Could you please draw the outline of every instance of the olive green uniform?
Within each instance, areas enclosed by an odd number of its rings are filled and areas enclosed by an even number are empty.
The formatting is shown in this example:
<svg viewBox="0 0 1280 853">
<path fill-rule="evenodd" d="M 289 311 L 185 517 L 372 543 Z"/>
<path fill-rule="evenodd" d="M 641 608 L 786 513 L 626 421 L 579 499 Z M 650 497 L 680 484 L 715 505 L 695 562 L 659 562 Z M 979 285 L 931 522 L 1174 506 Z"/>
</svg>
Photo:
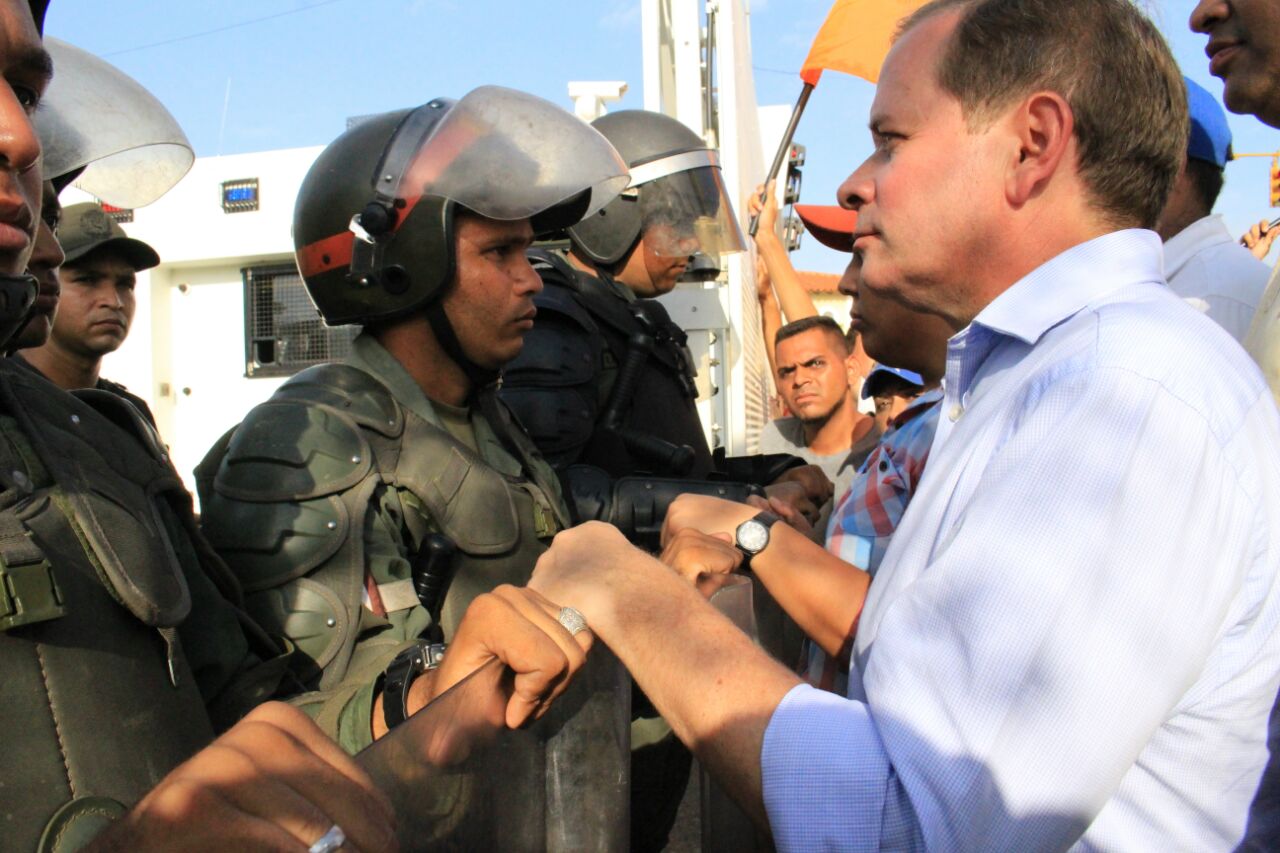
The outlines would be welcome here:
<svg viewBox="0 0 1280 853">
<path fill-rule="evenodd" d="M 67 393 L 8 359 L 0 359 L 0 626 L 0 730 L 9 733 L 0 756 L 0 849 L 17 851 L 77 849 L 154 787 L 166 774 L 260 702 L 301 690 L 288 673 L 286 646 L 271 639 L 240 610 L 238 583 L 197 532 L 189 498 L 153 431 L 126 401 L 101 390 Z M 311 695 L 306 700 L 318 710 L 342 697 Z"/>
<path fill-rule="evenodd" d="M 433 621 L 413 590 L 412 565 L 427 536 L 442 534 L 455 546 L 454 578 L 444 603 L 440 626 L 448 639 L 472 598 L 503 583 L 524 584 L 551 537 L 567 523 L 557 480 L 524 433 L 493 397 L 487 418 L 477 407 L 455 408 L 431 402 L 401 364 L 369 334 L 360 335 L 346 364 L 316 366 L 296 375 L 217 444 L 197 469 L 205 533 L 245 588 L 247 609 L 260 623 L 296 643 L 295 672 L 306 685 L 347 695 L 345 707 L 371 710 L 375 680 L 395 654 L 424 633 Z M 339 742 L 352 751 L 368 742 L 368 731 L 336 725 Z M 331 702 L 316 717 L 325 729 L 335 729 Z"/>
</svg>

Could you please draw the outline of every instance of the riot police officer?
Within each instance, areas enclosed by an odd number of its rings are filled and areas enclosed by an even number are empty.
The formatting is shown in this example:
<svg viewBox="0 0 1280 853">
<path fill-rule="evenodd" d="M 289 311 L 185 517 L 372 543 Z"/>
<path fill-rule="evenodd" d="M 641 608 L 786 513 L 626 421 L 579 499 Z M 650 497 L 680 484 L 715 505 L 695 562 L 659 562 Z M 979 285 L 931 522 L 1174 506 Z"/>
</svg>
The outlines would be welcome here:
<svg viewBox="0 0 1280 853">
<path fill-rule="evenodd" d="M 635 110 L 606 114 L 592 123 L 624 156 L 632 173 L 629 188 L 606 207 L 568 229 L 568 252 L 537 249 L 530 254 L 546 288 L 535 298 L 539 316 L 521 354 L 505 370 L 501 396 L 514 410 L 548 460 L 564 475 L 578 518 L 611 520 L 639 544 L 654 546 L 667 503 L 683 490 L 744 498 L 753 491 L 744 484 L 767 485 L 799 462 L 790 457 L 744 457 L 714 461 L 696 409 L 695 371 L 683 332 L 654 297 L 670 291 L 692 263 L 719 269 L 722 256 L 743 250 L 742 238 L 721 177 L 718 153 L 684 125 L 662 114 Z M 824 484 L 818 483 L 806 497 L 825 499 Z"/>
<path fill-rule="evenodd" d="M 546 100 L 499 87 L 481 87 L 457 101 L 439 98 L 414 109 L 379 115 L 347 131 L 322 152 L 300 186 L 293 227 L 299 269 L 316 307 L 329 325 L 363 324 L 347 363 L 314 366 L 294 376 L 213 447 L 197 471 L 204 531 L 246 590 L 246 606 L 258 621 L 297 645 L 297 674 L 308 686 L 349 691 L 355 703 L 367 706 L 372 681 L 381 672 L 393 693 L 453 630 L 472 598 L 503 583 L 523 584 L 551 537 L 569 523 L 556 476 L 495 395 L 499 370 L 518 353 L 535 312 L 533 298 L 542 285 L 524 255 L 536 234 L 567 227 L 599 209 L 626 184 L 625 165 L 601 135 Z M 385 702 L 388 725 L 402 718 L 402 707 Z"/>
<path fill-rule="evenodd" d="M 723 256 L 745 247 L 722 180 L 717 152 L 680 122 L 655 112 L 619 110 L 591 123 L 623 154 L 632 175 L 628 189 L 604 208 L 567 229 L 570 245 L 567 253 L 537 249 L 530 256 L 546 287 L 534 299 L 539 315 L 520 355 L 505 368 L 502 395 L 567 484 L 578 520 L 598 519 L 613 522 L 636 543 L 655 547 L 668 502 L 684 491 L 745 499 L 801 461 L 791 457 L 758 457 L 714 462 L 696 408 L 695 371 L 684 334 L 654 297 L 670 291 L 695 259 L 718 270 Z M 635 850 L 657 849 L 664 845 L 688 774 L 689 755 L 659 719 L 633 725 L 632 846 Z M 817 475 L 812 502 L 801 499 L 812 511 L 829 495 L 830 484 Z"/>
<path fill-rule="evenodd" d="M 361 849 L 383 849 L 392 843 L 386 805 L 365 776 L 305 715 L 277 703 L 258 704 L 300 690 L 286 672 L 287 645 L 273 639 L 242 612 L 237 581 L 195 530 L 190 501 L 158 442 L 124 399 L 98 390 L 69 394 L 5 358 L 0 361 L 0 685 L 0 727 L 8 738 L 0 756 L 0 806 L 5 850 L 73 851 L 95 838 L 96 850 L 162 850 L 183 847 L 251 849 L 312 842 L 334 823 Z M 28 116 L 48 82 L 50 63 L 36 29 L 45 5 L 0 0 L 0 64 L 8 84 L 0 90 L 0 277 L 0 345 L 29 319 L 37 281 L 23 273 L 40 213 L 40 148 Z M 575 668 L 574 648 L 584 641 L 556 627 L 555 608 L 524 591 L 506 590 L 492 596 L 447 665 L 411 683 L 413 710 L 492 652 L 507 660 L 504 637 L 519 635 L 542 665 L 569 662 L 554 679 Z M 371 738 L 381 719 L 370 707 L 334 707 L 330 733 L 343 726 Z M 59 82 L 107 90 L 100 60 L 87 76 L 60 67 Z M 131 103 L 118 91 L 100 91 L 101 100 L 127 114 Z M 333 697 L 312 697 L 322 718 Z M 93 134 L 95 117 L 87 117 L 78 129 Z M 63 105 L 50 96 L 45 115 Z M 231 729 L 208 750 L 215 731 Z M 525 698 L 548 692 L 535 684 Z"/>
</svg>

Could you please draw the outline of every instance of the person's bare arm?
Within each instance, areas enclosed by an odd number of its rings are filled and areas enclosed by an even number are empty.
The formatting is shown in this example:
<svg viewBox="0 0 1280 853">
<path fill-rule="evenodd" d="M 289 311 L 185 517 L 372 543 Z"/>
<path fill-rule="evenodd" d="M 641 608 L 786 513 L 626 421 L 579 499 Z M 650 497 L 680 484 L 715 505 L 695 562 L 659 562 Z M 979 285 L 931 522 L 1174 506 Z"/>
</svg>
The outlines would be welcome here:
<svg viewBox="0 0 1280 853">
<path fill-rule="evenodd" d="M 774 524 L 767 548 L 752 558 L 750 567 L 782 608 L 810 638 L 831 655 L 839 654 L 856 627 L 870 583 L 870 576 L 864 571 L 844 561 L 790 526 Z M 759 512 L 755 507 L 711 497 L 683 495 L 669 508 L 664 527 L 664 538 L 671 543 L 693 529 L 706 536 L 730 540 L 739 525 Z"/>
<path fill-rule="evenodd" d="M 771 187 L 766 202 L 762 205 L 759 199 L 762 186 L 755 189 L 748 203 L 751 215 L 759 215 L 759 227 L 755 237 L 758 253 L 765 263 L 783 316 L 788 323 L 807 317 L 817 316 L 818 312 L 811 297 L 804 289 L 783 244 L 776 231 L 778 211 L 777 203 Z"/>
<path fill-rule="evenodd" d="M 550 598 L 580 609 L 595 634 L 616 654 L 671 727 L 751 818 L 767 828 L 761 773 L 761 753 L 765 731 L 778 704 L 801 680 L 765 653 L 703 599 L 693 586 L 651 557 L 629 545 L 615 527 L 591 521 L 558 534 L 551 548 L 540 558 L 530 585 Z"/>
<path fill-rule="evenodd" d="M 776 376 L 775 344 L 777 332 L 782 325 L 780 309 L 772 287 L 771 278 L 762 256 L 757 253 L 755 270 L 757 294 L 761 315 L 762 334 L 771 377 Z"/>
</svg>

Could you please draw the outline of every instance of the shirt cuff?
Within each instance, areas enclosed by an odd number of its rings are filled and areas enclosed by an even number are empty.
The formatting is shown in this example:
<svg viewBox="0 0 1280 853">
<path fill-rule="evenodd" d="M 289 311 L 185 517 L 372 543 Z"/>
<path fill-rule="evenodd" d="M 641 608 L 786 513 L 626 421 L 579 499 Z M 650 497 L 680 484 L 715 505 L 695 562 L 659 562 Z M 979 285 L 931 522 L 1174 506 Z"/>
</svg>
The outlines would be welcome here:
<svg viewBox="0 0 1280 853">
<path fill-rule="evenodd" d="M 876 851 L 881 849 L 887 794 L 895 776 L 867 706 L 803 684 L 789 691 L 773 713 L 764 736 L 761 759 L 763 795 L 774 841 L 778 850 L 827 850 Z"/>
</svg>

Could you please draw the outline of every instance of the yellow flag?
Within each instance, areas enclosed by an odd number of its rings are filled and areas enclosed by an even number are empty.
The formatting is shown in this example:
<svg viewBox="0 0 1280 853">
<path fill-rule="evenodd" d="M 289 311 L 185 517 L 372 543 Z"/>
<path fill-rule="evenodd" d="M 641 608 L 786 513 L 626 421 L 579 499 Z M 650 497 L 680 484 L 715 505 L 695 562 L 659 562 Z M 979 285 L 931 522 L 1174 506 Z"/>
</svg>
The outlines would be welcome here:
<svg viewBox="0 0 1280 853">
<path fill-rule="evenodd" d="M 860 77 L 875 83 L 878 79 L 879 71 L 900 21 L 925 4 L 926 0 L 836 0 L 814 41 L 800 73 L 801 78 L 811 85 L 816 85 L 824 69 L 832 69 Z"/>
</svg>

